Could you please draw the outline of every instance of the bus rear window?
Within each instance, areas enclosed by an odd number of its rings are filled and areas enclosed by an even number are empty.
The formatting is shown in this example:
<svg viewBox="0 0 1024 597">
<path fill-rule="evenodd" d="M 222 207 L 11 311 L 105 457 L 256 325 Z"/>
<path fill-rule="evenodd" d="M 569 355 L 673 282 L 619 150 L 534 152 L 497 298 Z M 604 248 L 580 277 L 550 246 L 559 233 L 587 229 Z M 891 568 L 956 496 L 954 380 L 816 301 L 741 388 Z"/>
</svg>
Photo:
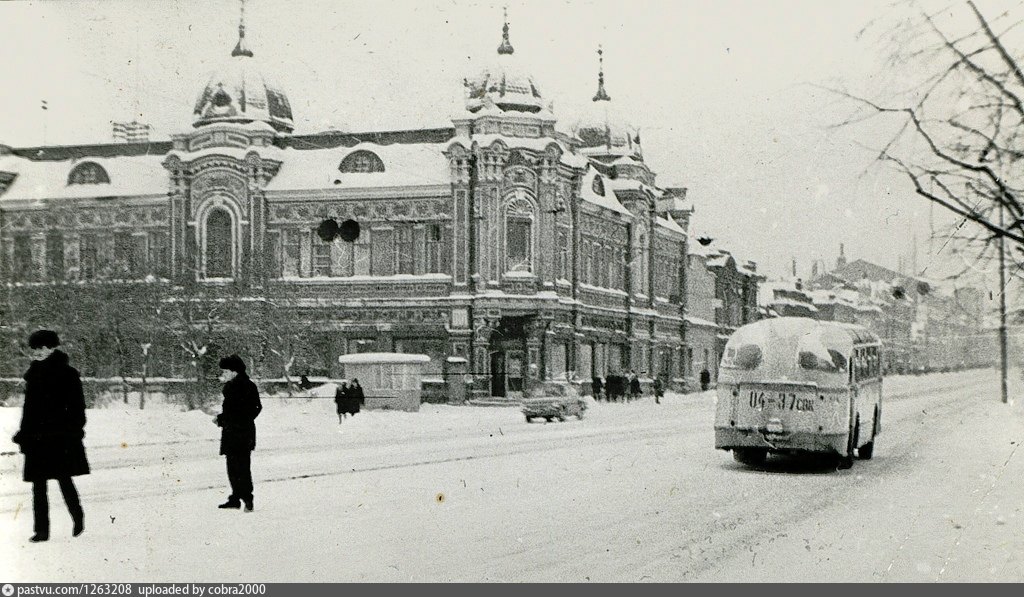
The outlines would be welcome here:
<svg viewBox="0 0 1024 597">
<path fill-rule="evenodd" d="M 827 359 L 824 355 L 814 351 L 804 350 L 799 353 L 798 361 L 801 368 L 809 370 L 815 370 L 833 372 L 838 372 L 845 371 L 847 366 L 847 360 L 843 354 L 833 349 L 827 349 Z"/>
<path fill-rule="evenodd" d="M 762 350 L 759 345 L 751 344 L 746 344 L 734 349 L 727 347 L 725 357 L 722 364 L 723 366 L 747 370 L 752 370 L 757 368 L 762 362 Z"/>
</svg>

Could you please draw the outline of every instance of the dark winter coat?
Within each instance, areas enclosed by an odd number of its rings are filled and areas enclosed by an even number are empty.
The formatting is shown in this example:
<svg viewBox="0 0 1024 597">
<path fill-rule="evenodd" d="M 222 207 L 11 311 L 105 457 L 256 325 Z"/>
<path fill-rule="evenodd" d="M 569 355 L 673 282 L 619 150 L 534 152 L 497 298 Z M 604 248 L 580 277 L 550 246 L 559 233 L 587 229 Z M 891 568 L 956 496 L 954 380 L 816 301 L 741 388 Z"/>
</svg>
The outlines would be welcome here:
<svg viewBox="0 0 1024 597">
<path fill-rule="evenodd" d="M 220 455 L 254 450 L 256 445 L 256 429 L 254 421 L 258 416 L 262 409 L 258 388 L 244 372 L 237 374 L 235 378 L 225 383 L 222 392 L 224 399 L 221 414 L 217 416 L 216 422 L 221 428 Z"/>
<path fill-rule="evenodd" d="M 68 356 L 57 349 L 45 360 L 32 362 L 24 377 L 26 385 L 22 420 L 19 430 L 13 438 L 25 455 L 24 481 L 31 482 L 89 474 L 90 471 L 83 443 L 86 420 L 85 405 L 81 381 L 77 370 L 70 366 Z"/>
<path fill-rule="evenodd" d="M 656 397 L 662 397 L 664 394 L 664 386 L 662 382 L 659 378 L 655 378 L 653 385 L 653 389 Z"/>
<path fill-rule="evenodd" d="M 641 384 L 639 380 L 636 376 L 631 376 L 629 383 L 629 390 L 632 395 L 641 395 Z"/>
<path fill-rule="evenodd" d="M 360 386 L 347 386 L 343 388 L 339 387 L 336 391 L 335 401 L 337 406 L 337 414 L 355 414 L 360 412 L 360 407 L 365 401 L 363 391 Z"/>
</svg>

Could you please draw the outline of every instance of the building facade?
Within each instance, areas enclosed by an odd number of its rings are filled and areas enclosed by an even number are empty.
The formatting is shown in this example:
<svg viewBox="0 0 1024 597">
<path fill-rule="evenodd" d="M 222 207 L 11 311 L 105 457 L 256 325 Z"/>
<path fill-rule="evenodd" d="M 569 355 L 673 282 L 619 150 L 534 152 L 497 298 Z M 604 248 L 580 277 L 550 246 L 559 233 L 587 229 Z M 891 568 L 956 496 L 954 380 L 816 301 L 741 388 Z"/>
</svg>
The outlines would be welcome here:
<svg viewBox="0 0 1024 597">
<path fill-rule="evenodd" d="M 228 64 L 202 88 L 195 105 L 192 128 L 164 142 L 3 149 L 0 158 L 0 259 L 5 286 L 2 328 L 12 348 L 31 325 L 55 326 L 82 355 L 83 373 L 93 376 L 199 376 L 221 354 L 238 353 L 252 363 L 257 375 L 338 374 L 338 354 L 385 351 L 428 354 L 434 374 L 453 356 L 468 361 L 473 396 L 516 396 L 543 379 L 579 378 L 629 371 L 678 380 L 685 374 L 684 330 L 688 221 L 692 212 L 681 189 L 661 189 L 644 160 L 638 132 L 615 114 L 600 68 L 597 93 L 577 121 L 560 123 L 531 77 L 516 60 L 507 22 L 492 67 L 466 81 L 466 105 L 449 128 L 393 132 L 294 134 L 289 98 L 254 67 L 242 24 Z M 360 234 L 351 243 L 336 237 L 339 223 L 356 221 Z M 14 356 L 3 365 L 8 376 L 20 368 Z"/>
</svg>

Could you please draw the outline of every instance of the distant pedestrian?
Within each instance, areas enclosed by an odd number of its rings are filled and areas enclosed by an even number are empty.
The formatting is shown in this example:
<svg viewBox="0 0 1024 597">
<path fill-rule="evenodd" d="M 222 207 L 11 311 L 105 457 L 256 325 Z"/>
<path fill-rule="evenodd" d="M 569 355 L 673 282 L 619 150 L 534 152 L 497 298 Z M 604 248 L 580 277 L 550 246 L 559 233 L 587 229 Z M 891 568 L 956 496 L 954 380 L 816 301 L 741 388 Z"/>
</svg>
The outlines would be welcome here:
<svg viewBox="0 0 1024 597">
<path fill-rule="evenodd" d="M 337 385 L 334 400 L 336 404 L 336 412 L 338 416 L 339 425 L 343 422 L 346 414 L 348 397 L 350 393 L 348 382 L 344 380 Z"/>
<path fill-rule="evenodd" d="M 604 384 L 601 377 L 596 376 L 592 378 L 592 395 L 595 400 L 600 399 L 602 391 Z"/>
<path fill-rule="evenodd" d="M 660 378 L 661 377 L 656 377 L 653 382 L 653 389 L 656 403 L 660 404 L 661 397 L 664 395 L 664 385 Z"/>
<path fill-rule="evenodd" d="M 246 512 L 252 511 L 254 507 L 253 486 L 251 471 L 251 453 L 256 447 L 256 432 L 255 421 L 262 409 L 258 388 L 246 374 L 246 367 L 242 359 L 235 354 L 220 359 L 219 364 L 221 370 L 220 381 L 224 383 L 222 391 L 224 398 L 221 414 L 216 416 L 215 421 L 221 428 L 220 454 L 226 457 L 227 472 L 232 491 L 226 502 L 218 506 L 223 509 L 239 509 L 244 502 Z"/>
<path fill-rule="evenodd" d="M 355 406 L 355 412 L 359 412 L 361 406 L 365 405 L 365 397 L 363 389 L 360 384 L 359 380 L 353 377 L 350 387 Z"/>
<path fill-rule="evenodd" d="M 304 390 L 308 390 L 312 388 L 314 384 L 309 380 L 307 374 L 300 375 L 300 380 L 298 385 L 300 389 Z"/>
<path fill-rule="evenodd" d="M 335 399 L 340 423 L 349 416 L 353 416 L 360 412 L 360 408 L 364 401 L 362 389 L 359 385 L 358 379 L 353 379 L 349 382 L 343 382 L 337 391 Z"/>
<path fill-rule="evenodd" d="M 641 389 L 641 385 L 637 375 L 634 371 L 630 371 L 628 385 L 629 383 L 629 391 L 631 399 L 636 399 L 640 397 L 642 393 Z"/>
<path fill-rule="evenodd" d="M 624 392 L 624 377 L 616 373 L 615 373 L 606 377 L 606 385 L 607 399 L 612 402 L 618 402 Z"/>
<path fill-rule="evenodd" d="M 56 479 L 73 522 L 72 535 L 78 537 L 84 530 L 84 513 L 72 477 L 90 473 L 83 442 L 86 418 L 84 397 L 79 372 L 70 366 L 67 354 L 57 349 L 60 344 L 58 335 L 52 330 L 37 330 L 31 334 L 28 340 L 32 361 L 25 375 L 25 397 L 20 428 L 13 438 L 25 455 L 24 481 L 33 483 L 34 535 L 30 538 L 31 542 L 48 541 L 50 532 L 47 485 L 49 479 Z"/>
<path fill-rule="evenodd" d="M 700 376 L 701 391 L 706 391 L 709 389 L 711 378 L 710 372 L 706 368 L 701 371 Z"/>
</svg>

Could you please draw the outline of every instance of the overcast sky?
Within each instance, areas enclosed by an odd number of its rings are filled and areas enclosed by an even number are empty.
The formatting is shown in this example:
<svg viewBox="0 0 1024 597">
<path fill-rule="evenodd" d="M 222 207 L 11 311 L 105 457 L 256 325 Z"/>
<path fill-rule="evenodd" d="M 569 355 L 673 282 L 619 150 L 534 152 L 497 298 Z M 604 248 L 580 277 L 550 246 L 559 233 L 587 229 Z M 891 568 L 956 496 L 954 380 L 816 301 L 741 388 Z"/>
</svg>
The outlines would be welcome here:
<svg viewBox="0 0 1024 597">
<path fill-rule="evenodd" d="M 901 253 L 910 261 L 912 235 L 918 236 L 918 270 L 926 270 L 930 209 L 903 178 L 874 164 L 874 155 L 856 144 L 882 138 L 888 131 L 829 129 L 851 112 L 851 107 L 816 84 L 876 93 L 883 56 L 877 43 L 857 40 L 858 31 L 885 9 L 883 1 L 827 2 L 821 0 L 668 2 L 591 1 L 507 1 L 515 56 L 533 73 L 546 100 L 553 102 L 556 116 L 567 121 L 596 89 L 596 47 L 604 44 L 607 89 L 618 109 L 641 130 L 646 161 L 659 173 L 658 184 L 687 186 L 696 209 L 692 228 L 742 259 L 753 259 L 768 275 L 788 274 L 795 256 L 799 274 L 806 277 L 814 258 L 833 264 L 843 242 L 849 259 L 865 258 L 895 269 Z M 194 101 L 214 69 L 226 60 L 237 38 L 239 0 L 100 1 L 0 3 L 0 49 L 6 82 L 0 100 L 0 143 L 16 146 L 109 141 L 111 120 L 137 119 L 153 124 L 157 139 L 189 129 Z M 268 79 L 275 80 L 290 98 L 298 133 L 333 127 L 353 132 L 447 125 L 462 101 L 462 79 L 493 57 L 500 39 L 503 2 L 380 2 L 249 0 L 246 6 L 247 40 Z M 935 228 L 950 220 L 936 209 Z"/>
</svg>

